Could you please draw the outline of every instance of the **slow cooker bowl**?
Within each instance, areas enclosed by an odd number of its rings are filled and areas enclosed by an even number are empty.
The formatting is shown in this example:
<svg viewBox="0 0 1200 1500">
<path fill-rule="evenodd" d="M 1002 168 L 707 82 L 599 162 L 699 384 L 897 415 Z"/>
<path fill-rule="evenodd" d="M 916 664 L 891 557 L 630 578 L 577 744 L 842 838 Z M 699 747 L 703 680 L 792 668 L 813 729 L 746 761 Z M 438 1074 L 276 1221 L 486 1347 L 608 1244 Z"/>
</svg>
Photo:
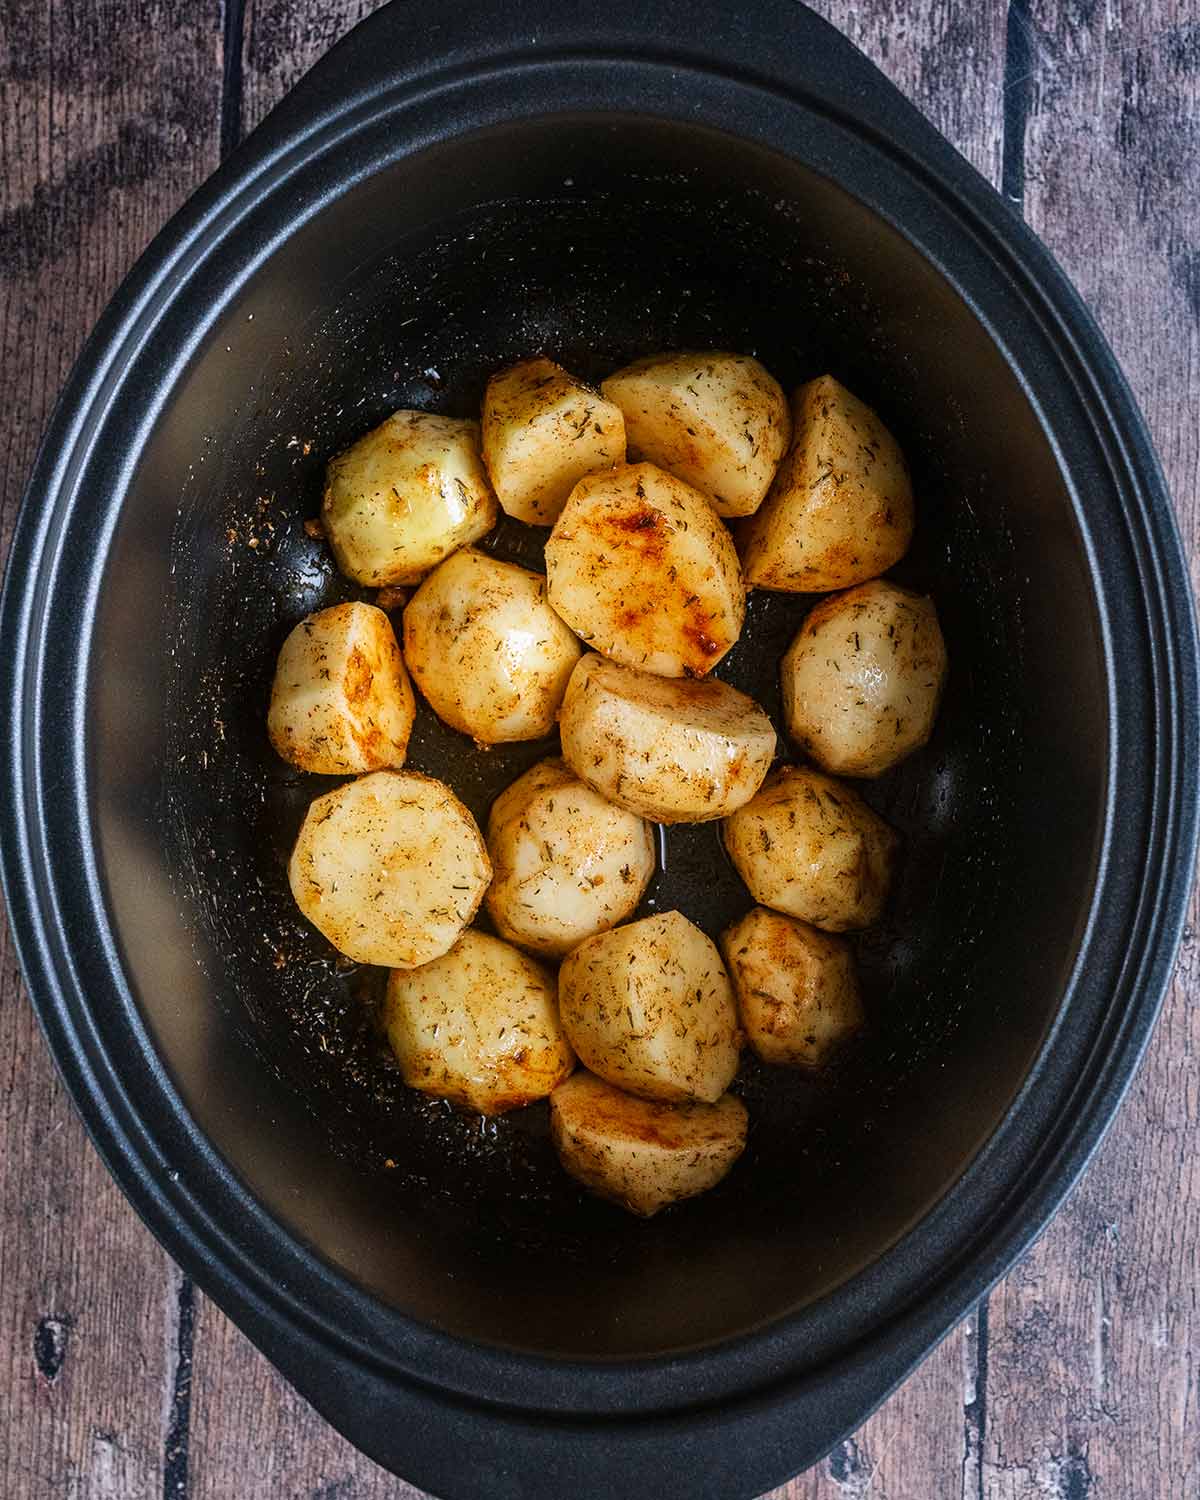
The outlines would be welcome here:
<svg viewBox="0 0 1200 1500">
<path fill-rule="evenodd" d="M 1170 969 L 1194 849 L 1197 722 L 1194 629 L 1171 511 L 1138 415 L 1100 335 L 1043 250 L 981 181 L 845 42 L 799 7 L 765 5 L 746 35 L 715 14 L 702 42 L 656 42 L 633 3 L 613 6 L 601 32 L 573 2 L 537 25 L 478 3 L 415 40 L 408 5 L 379 13 L 326 60 L 156 242 L 101 323 L 69 386 L 33 476 L 7 582 L 5 879 L 22 958 L 55 1055 L 109 1164 L 154 1231 L 320 1408 L 377 1458 L 445 1495 L 611 1494 L 625 1472 L 672 1495 L 752 1495 L 814 1459 L 872 1407 L 1033 1236 L 1086 1160 L 1136 1064 Z M 275 650 L 295 619 L 351 591 L 307 532 L 327 456 L 401 405 L 472 415 L 491 369 L 543 350 L 590 377 L 663 346 L 753 351 L 787 386 L 829 369 L 879 409 L 910 455 L 919 502 L 918 542 L 896 576 L 935 594 L 951 654 L 951 687 L 931 746 L 868 792 L 906 837 L 902 880 L 886 924 L 859 944 L 870 1004 L 870 1035 L 819 1083 L 743 1070 L 754 1125 L 747 1157 L 721 1189 L 645 1225 L 589 1200 L 555 1170 L 541 1110 L 486 1126 L 405 1095 L 369 1021 L 378 976 L 343 967 L 292 909 L 283 868 L 290 837 L 319 784 L 274 760 L 262 727 Z M 714 933 L 749 905 L 710 828 L 669 830 L 647 910 L 679 906 Z M 409 763 L 452 782 L 476 812 L 552 744 L 478 752 L 422 712 Z M 777 709 L 775 663 L 811 600 L 754 595 L 746 635 L 720 672 Z M 538 537 L 505 525 L 488 546 L 538 566 Z"/>
</svg>

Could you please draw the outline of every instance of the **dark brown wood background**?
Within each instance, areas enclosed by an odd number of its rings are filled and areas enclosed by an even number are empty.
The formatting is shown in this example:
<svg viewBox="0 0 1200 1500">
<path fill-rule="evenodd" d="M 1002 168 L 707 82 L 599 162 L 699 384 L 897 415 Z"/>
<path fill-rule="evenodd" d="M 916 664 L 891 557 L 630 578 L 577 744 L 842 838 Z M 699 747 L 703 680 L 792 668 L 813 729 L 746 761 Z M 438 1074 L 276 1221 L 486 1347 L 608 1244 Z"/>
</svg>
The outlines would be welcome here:
<svg viewBox="0 0 1200 1500">
<path fill-rule="evenodd" d="M 1176 981 L 1132 1094 L 1086 1178 L 1038 1245 L 852 1440 L 774 1500 L 1194 1500 L 1200 1493 L 1200 985 L 1194 905 Z M 417 1495 L 340 1440 L 170 1263 L 108 1179 L 61 1089 L 25 999 L 6 932 L 0 959 L 0 1489 L 2 1500 L 231 1500 L 360 1500 Z M 861 45 L 988 177 L 1010 195 L 1067 267 L 1112 341 L 1152 425 L 1197 577 L 1200 541 L 1200 0 L 819 0 L 817 8 Z M 56 393 L 88 328 L 134 258 L 169 215 L 310 64 L 374 5 L 360 0 L 113 0 L 0 0 L 0 482 L 0 546 L 6 546 L 23 482 Z"/>
</svg>

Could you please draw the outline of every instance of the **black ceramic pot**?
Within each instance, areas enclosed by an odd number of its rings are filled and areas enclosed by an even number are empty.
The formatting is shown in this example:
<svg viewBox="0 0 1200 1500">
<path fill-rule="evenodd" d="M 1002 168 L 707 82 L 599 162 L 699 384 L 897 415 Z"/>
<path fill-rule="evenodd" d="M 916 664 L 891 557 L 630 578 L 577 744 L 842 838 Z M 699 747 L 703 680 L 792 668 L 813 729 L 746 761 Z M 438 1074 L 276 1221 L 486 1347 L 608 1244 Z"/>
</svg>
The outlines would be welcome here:
<svg viewBox="0 0 1200 1500">
<path fill-rule="evenodd" d="M 1137 409 L 1094 323 L 1043 249 L 988 186 L 847 42 L 798 5 L 457 3 L 395 5 L 375 15 L 328 56 L 156 240 L 103 317 L 69 383 L 38 460 L 13 549 L 3 607 L 3 855 L 11 915 L 30 989 L 60 1068 L 111 1171 L 168 1250 L 330 1420 L 380 1462 L 444 1497 L 753 1496 L 813 1461 L 864 1418 L 1033 1238 L 1086 1163 L 1136 1067 L 1172 966 L 1195 849 L 1200 725 L 1191 601 L 1168 499 Z M 538 1109 L 485 1129 L 404 1095 L 370 1028 L 372 975 L 342 971 L 290 907 L 282 858 L 313 783 L 273 761 L 262 728 L 277 643 L 296 617 L 346 591 L 300 523 L 317 508 L 323 458 L 399 405 L 471 413 L 491 368 L 542 348 L 588 375 L 664 345 L 753 350 L 787 385 L 829 368 L 879 409 L 911 455 L 920 501 L 919 541 L 899 576 L 935 593 L 952 653 L 951 685 L 934 744 L 869 794 L 906 835 L 905 873 L 888 925 L 862 944 L 872 1033 L 821 1085 L 744 1073 L 754 1124 L 748 1155 L 721 1189 L 645 1225 L 585 1198 L 555 1171 Z M 718 928 L 748 904 L 708 829 L 671 831 L 654 897 Z M 477 755 L 424 715 L 412 763 L 454 781 L 477 812 L 546 745 Z M 805 601 L 754 596 L 746 638 L 722 672 L 777 705 L 773 665 Z M 510 528 L 492 545 L 526 558 L 537 544 Z"/>
</svg>

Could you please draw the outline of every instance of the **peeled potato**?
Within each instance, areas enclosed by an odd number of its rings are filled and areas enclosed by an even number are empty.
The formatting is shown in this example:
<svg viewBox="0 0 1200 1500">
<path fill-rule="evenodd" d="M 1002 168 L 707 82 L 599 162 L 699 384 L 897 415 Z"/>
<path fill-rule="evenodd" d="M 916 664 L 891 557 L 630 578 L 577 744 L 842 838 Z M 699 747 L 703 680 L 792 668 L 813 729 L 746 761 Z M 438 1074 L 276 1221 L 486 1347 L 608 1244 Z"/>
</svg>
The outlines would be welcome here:
<svg viewBox="0 0 1200 1500">
<path fill-rule="evenodd" d="M 910 480 L 900 447 L 874 411 L 827 375 L 798 388 L 793 397 L 792 443 L 761 508 L 739 531 L 740 547 L 747 584 L 768 589 L 793 592 L 818 592 L 849 587 L 882 574 L 906 553 L 914 529 L 914 506 Z"/>
<path fill-rule="evenodd" d="M 546 357 L 527 359 L 491 377 L 484 397 L 482 420 L 482 456 L 501 506 L 507 514 L 529 524 L 550 526 L 557 519 L 573 487 L 585 474 L 614 467 L 625 460 L 625 426 L 620 409 Z"/>
<path fill-rule="evenodd" d="M 590 1191 L 646 1218 L 670 1204 L 706 1192 L 725 1177 L 745 1148 L 748 1117 L 742 1102 L 728 1093 L 715 1104 L 693 1103 L 671 1104 L 635 1098 L 581 1070 L 555 1089 L 550 1101 L 552 1139 L 564 1169 Z"/>
<path fill-rule="evenodd" d="M 623 411 L 628 444 L 637 454 L 694 486 L 710 500 L 718 515 L 731 517 L 754 513 L 766 494 L 789 441 L 791 420 L 785 395 L 776 381 L 760 363 L 749 356 L 713 351 L 659 355 L 639 360 L 602 382 L 603 393 Z"/>
<path fill-rule="evenodd" d="M 452 555 L 426 578 L 405 609 L 403 626 L 405 658 L 417 686 L 441 719 L 484 745 L 538 738 L 551 733 L 567 682 L 581 653 L 580 643 L 547 602 L 543 576 L 468 548 Z"/>
<path fill-rule="evenodd" d="M 268 717 L 268 734 L 274 749 L 285 759 L 307 771 L 325 774 L 350 774 L 403 765 L 414 717 L 414 697 L 391 625 L 384 611 L 367 604 L 349 603 L 318 611 L 299 623 L 286 638 L 277 662 Z"/>
<path fill-rule="evenodd" d="M 932 600 L 878 579 L 824 600 L 810 612 L 782 661 L 781 676 L 784 714 L 788 732 L 818 765 L 835 774 L 867 777 L 879 775 L 926 743 L 932 732 L 947 669 L 946 651 Z"/>
<path fill-rule="evenodd" d="M 769 776 L 756 796 L 723 823 L 726 850 L 756 901 L 830 932 L 864 928 L 879 918 L 888 894 L 898 842 L 896 834 L 850 787 L 807 767 L 784 767 Z"/>
<path fill-rule="evenodd" d="M 497 1115 L 550 1094 L 571 1072 L 575 1059 L 560 1024 L 554 973 L 502 940 L 468 928 L 444 955 L 416 969 L 392 971 L 387 982 L 385 1029 L 407 1085 L 484 1114 Z"/>
<path fill-rule="evenodd" d="M 669 1100 L 694 1099 L 712 1103 L 726 1090 L 737 1069 L 741 1039 L 732 989 L 718 950 L 708 937 L 677 911 L 654 915 L 585 940 L 565 958 L 559 973 L 559 1001 L 564 1028 L 583 1064 L 608 1082 L 643 1097 Z"/>
<path fill-rule="evenodd" d="M 820 1067 L 845 1041 L 863 1028 L 864 1014 L 852 950 L 845 939 L 822 932 L 809 924 L 758 906 L 722 935 L 721 946 L 737 997 L 739 1014 L 748 1042 L 765 1063 L 810 1068 Z"/>
<path fill-rule="evenodd" d="M 487 843 L 495 874 L 486 898 L 487 909 L 502 937 L 537 952 L 558 958 L 587 937 L 615 926 L 633 913 L 655 868 L 655 852 L 651 831 L 639 816 L 611 803 L 578 778 L 561 760 L 551 759 L 534 766 L 503 792 L 493 805 L 488 822 Z"/>
<path fill-rule="evenodd" d="M 706 500 L 697 490 L 650 464 L 642 463 L 587 477 L 578 483 L 553 529 L 545 551 L 550 603 L 577 634 L 608 658 L 668 677 L 704 676 L 736 642 L 745 616 L 745 595 L 733 541 Z"/>
<path fill-rule="evenodd" d="M 753 700 L 720 680 L 682 681 L 657 677 L 589 654 L 581 659 L 570 680 L 559 717 L 564 758 L 576 773 L 610 800 L 658 823 L 701 822 L 725 816 L 754 796 L 775 755 L 776 735 L 769 719 Z"/>
<path fill-rule="evenodd" d="M 322 514 L 325 532 L 340 570 L 353 581 L 370 587 L 415 583 L 452 551 L 483 536 L 496 524 L 497 506 L 479 455 L 479 423 L 416 411 L 398 411 L 335 458 L 328 464 Z"/>
<path fill-rule="evenodd" d="M 289 885 L 301 911 L 339 951 L 357 962 L 404 969 L 427 963 L 445 953 L 477 911 L 492 873 L 483 840 L 471 814 L 443 783 L 415 772 L 380 770 L 343 785 L 312 801 L 299 834 L 289 863 Z"/>
</svg>

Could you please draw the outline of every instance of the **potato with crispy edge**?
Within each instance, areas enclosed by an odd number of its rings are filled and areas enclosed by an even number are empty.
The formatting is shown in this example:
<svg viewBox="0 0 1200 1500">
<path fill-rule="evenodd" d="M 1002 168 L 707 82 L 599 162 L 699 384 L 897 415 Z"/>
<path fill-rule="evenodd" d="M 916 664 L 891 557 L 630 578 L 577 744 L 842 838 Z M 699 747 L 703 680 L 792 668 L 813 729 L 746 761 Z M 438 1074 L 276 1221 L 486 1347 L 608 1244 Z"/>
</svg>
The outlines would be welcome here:
<svg viewBox="0 0 1200 1500">
<path fill-rule="evenodd" d="M 613 804 L 581 780 L 559 759 L 549 759 L 534 766 L 504 791 L 491 807 L 486 840 L 495 875 L 486 897 L 487 909 L 502 937 L 549 957 L 561 957 L 585 938 L 614 927 L 633 913 L 655 869 L 655 848 L 651 830 L 639 816 Z"/>
<path fill-rule="evenodd" d="M 550 526 L 555 522 L 577 481 L 593 471 L 610 469 L 625 460 L 625 425 L 620 408 L 546 357 L 526 359 L 492 376 L 486 388 L 482 413 L 482 455 L 497 497 L 504 512 L 528 524 Z"/>
<path fill-rule="evenodd" d="M 548 603 L 543 576 L 468 548 L 455 553 L 426 578 L 405 608 L 403 620 L 404 653 L 412 678 L 437 715 L 450 726 L 487 745 L 539 738 L 552 732 L 565 688 L 583 648 Z"/>
<path fill-rule="evenodd" d="M 432 778 L 410 771 L 380 770 L 343 785 L 311 802 L 289 861 L 289 885 L 301 911 L 338 951 L 357 962 L 408 969 L 431 961 L 446 952 L 477 911 L 492 873 L 485 846 L 474 818 L 447 786 Z"/>
<path fill-rule="evenodd" d="M 603 394 L 623 411 L 630 450 L 690 484 L 704 494 L 721 517 L 744 516 L 758 510 L 790 441 L 791 421 L 787 400 L 776 379 L 753 357 L 718 351 L 660 354 L 634 362 L 602 382 Z"/>
<path fill-rule="evenodd" d="M 745 593 L 733 542 L 703 494 L 651 464 L 641 463 L 586 477 L 576 486 L 553 529 L 545 550 L 550 603 L 578 635 L 601 653 L 624 664 L 669 677 L 703 677 L 737 641 L 745 616 Z"/>
<path fill-rule="evenodd" d="M 726 816 L 754 795 L 771 765 L 776 749 L 776 734 L 766 713 L 748 696 L 720 680 L 682 681 L 657 677 L 590 654 L 582 658 L 569 681 L 559 718 L 564 759 L 583 779 L 610 800 L 658 823 L 703 822 Z"/>
<path fill-rule="evenodd" d="M 413 693 L 390 622 L 381 609 L 362 603 L 346 603 L 316 612 L 300 622 L 287 636 L 277 661 L 268 716 L 268 735 L 279 756 L 307 771 L 323 774 L 350 774 L 403 766 L 415 713 Z"/>
<path fill-rule="evenodd" d="M 559 1020 L 554 973 L 499 938 L 468 928 L 444 955 L 416 969 L 391 971 L 387 985 L 384 1019 L 387 1036 L 407 1086 L 487 1115 L 498 1115 L 549 1095 L 572 1071 L 575 1059 Z"/>
<path fill-rule="evenodd" d="M 492 530 L 499 512 L 479 452 L 479 423 L 403 409 L 329 461 L 321 516 L 324 529 L 340 571 L 354 581 L 370 587 L 415 583 L 447 555 Z"/>
<path fill-rule="evenodd" d="M 758 513 L 739 528 L 739 546 L 748 585 L 788 592 L 820 592 L 852 586 L 883 573 L 905 555 L 914 529 L 914 501 L 907 468 L 896 440 L 872 410 L 827 374 L 794 392 L 792 442 Z"/>
<path fill-rule="evenodd" d="M 762 1060 L 771 1064 L 804 1068 L 820 1068 L 850 1038 L 862 1029 L 865 1019 L 852 948 L 844 938 L 826 933 L 808 924 L 759 905 L 721 935 L 721 948 L 736 994 L 740 1020 L 748 1042 Z"/>
<path fill-rule="evenodd" d="M 865 928 L 879 918 L 888 895 L 898 844 L 897 834 L 850 787 L 810 768 L 787 766 L 769 775 L 756 797 L 724 821 L 723 834 L 726 850 L 756 901 L 828 931 L 837 932 Z"/>
<path fill-rule="evenodd" d="M 559 973 L 559 1002 L 564 1028 L 582 1063 L 605 1080 L 638 1096 L 668 1100 L 695 1099 L 712 1103 L 726 1090 L 736 1071 L 742 1039 L 731 985 L 716 945 L 681 913 L 673 911 L 650 916 L 585 940 L 565 958 Z"/>
<path fill-rule="evenodd" d="M 818 765 L 831 773 L 863 777 L 878 776 L 925 744 L 932 733 L 947 670 L 946 649 L 932 600 L 880 579 L 825 599 L 810 612 L 782 660 L 781 679 L 784 715 L 788 732 Z"/>
</svg>

